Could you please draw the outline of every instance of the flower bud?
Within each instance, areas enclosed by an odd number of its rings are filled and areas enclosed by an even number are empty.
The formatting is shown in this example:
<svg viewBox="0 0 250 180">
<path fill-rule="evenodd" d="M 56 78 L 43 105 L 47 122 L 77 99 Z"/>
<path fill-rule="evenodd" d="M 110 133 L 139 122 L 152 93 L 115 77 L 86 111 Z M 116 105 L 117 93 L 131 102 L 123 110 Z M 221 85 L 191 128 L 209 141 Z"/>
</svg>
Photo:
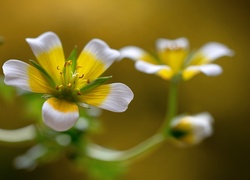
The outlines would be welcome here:
<svg viewBox="0 0 250 180">
<path fill-rule="evenodd" d="M 193 116 L 185 116 L 177 117 L 172 121 L 171 126 L 171 135 L 176 139 L 183 144 L 190 145 L 196 144 L 200 143 L 203 139 L 211 135 L 212 133 L 212 129 L 211 125 L 213 121 L 213 120 L 212 116 L 208 113 L 204 112 L 204 113 L 197 114 Z"/>
</svg>

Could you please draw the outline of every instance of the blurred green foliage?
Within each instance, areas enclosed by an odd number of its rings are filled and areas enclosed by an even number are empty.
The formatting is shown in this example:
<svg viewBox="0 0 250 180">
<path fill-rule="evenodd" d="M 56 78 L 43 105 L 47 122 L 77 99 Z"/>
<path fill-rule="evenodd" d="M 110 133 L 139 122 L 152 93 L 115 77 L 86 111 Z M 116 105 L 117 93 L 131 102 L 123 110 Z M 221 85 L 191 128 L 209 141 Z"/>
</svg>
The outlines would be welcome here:
<svg viewBox="0 0 250 180">
<path fill-rule="evenodd" d="M 4 77 L 2 76 L 0 76 L 0 92 L 1 96 L 0 96 L 5 102 L 9 103 L 13 103 L 13 102 L 15 99 L 15 89 L 13 87 L 7 86 L 4 84 Z"/>
<path fill-rule="evenodd" d="M 86 170 L 91 173 L 89 173 L 89 178 L 92 179 L 109 180 L 113 180 L 120 179 L 125 172 L 127 172 L 127 167 L 128 169 L 126 162 L 105 162 L 89 158 L 83 158 L 82 160 L 86 172 Z"/>
<path fill-rule="evenodd" d="M 37 136 L 35 139 L 35 144 L 31 147 L 23 154 L 14 159 L 15 168 L 32 170 L 38 166 L 50 163 L 59 159 L 60 158 L 65 157 L 72 161 L 72 163 L 80 167 L 80 169 L 87 173 L 90 178 L 105 180 L 109 180 L 116 179 L 124 173 L 127 166 L 125 162 L 107 162 L 94 159 L 89 157 L 86 153 L 86 143 L 88 138 L 87 135 L 98 132 L 100 127 L 98 116 L 100 114 L 99 110 L 94 108 L 91 110 L 80 108 L 80 118 L 75 126 L 67 131 L 63 132 L 57 132 L 45 126 L 42 121 L 41 108 L 44 100 L 41 95 L 24 92 L 22 90 L 7 86 L 4 83 L 3 77 L 0 78 L 0 97 L 4 99 L 6 102 L 13 103 L 18 91 L 22 101 L 22 107 L 25 116 L 34 119 L 34 125 L 37 130 Z"/>
</svg>

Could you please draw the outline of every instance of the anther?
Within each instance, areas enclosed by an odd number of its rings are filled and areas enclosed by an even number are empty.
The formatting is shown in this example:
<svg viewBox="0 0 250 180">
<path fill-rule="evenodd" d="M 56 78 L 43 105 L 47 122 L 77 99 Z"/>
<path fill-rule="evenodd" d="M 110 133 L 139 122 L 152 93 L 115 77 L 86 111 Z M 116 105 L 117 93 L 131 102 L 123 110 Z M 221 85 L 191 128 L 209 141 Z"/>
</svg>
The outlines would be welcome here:
<svg viewBox="0 0 250 180">
<path fill-rule="evenodd" d="M 59 89 L 63 88 L 63 85 L 57 85 L 56 88 L 56 90 L 61 90 Z"/>
<path fill-rule="evenodd" d="M 71 83 L 67 83 L 69 84 L 66 86 L 70 88 L 72 85 Z"/>
<path fill-rule="evenodd" d="M 82 66 L 76 66 L 76 69 L 82 68 Z"/>
<path fill-rule="evenodd" d="M 77 88 L 77 95 L 82 95 L 82 93 L 81 93 L 79 88 Z"/>
<path fill-rule="evenodd" d="M 65 62 L 64 66 L 69 65 L 70 65 L 72 64 L 72 60 L 69 60 Z"/>
<path fill-rule="evenodd" d="M 84 77 L 84 74 L 83 74 L 78 78 L 80 79 Z"/>
<path fill-rule="evenodd" d="M 66 65 L 71 65 L 73 63 L 71 62 L 73 61 L 69 60 L 64 63 L 64 67 L 68 66 Z"/>
<path fill-rule="evenodd" d="M 167 47 L 167 50 L 174 51 L 180 50 L 184 48 L 182 47 L 176 43 L 173 43 L 168 46 L 170 47 Z"/>
</svg>

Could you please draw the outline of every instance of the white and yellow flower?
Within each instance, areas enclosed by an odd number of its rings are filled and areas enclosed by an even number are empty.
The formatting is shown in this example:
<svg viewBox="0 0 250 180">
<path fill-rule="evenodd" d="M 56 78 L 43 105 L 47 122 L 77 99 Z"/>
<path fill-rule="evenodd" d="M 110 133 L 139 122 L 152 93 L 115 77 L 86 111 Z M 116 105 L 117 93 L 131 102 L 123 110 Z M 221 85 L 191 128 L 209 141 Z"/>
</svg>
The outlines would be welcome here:
<svg viewBox="0 0 250 180">
<path fill-rule="evenodd" d="M 225 56 L 232 56 L 234 52 L 224 45 L 216 42 L 211 42 L 206 44 L 198 50 L 193 52 L 189 52 L 189 41 L 185 38 L 179 38 L 175 40 L 163 39 L 164 38 L 156 40 L 156 48 L 157 54 L 155 56 L 138 47 L 133 46 L 129 46 L 125 47 L 120 50 L 121 54 L 121 58 L 129 58 L 136 61 L 135 65 L 136 69 L 145 73 L 151 74 L 155 74 L 166 80 L 173 78 L 177 74 L 182 74 L 182 79 L 187 80 L 191 78 L 200 72 L 204 73 L 206 75 L 210 76 L 214 76 L 218 75 L 222 73 L 222 68 L 218 65 L 213 63 L 213 61 L 220 57 Z"/>
<path fill-rule="evenodd" d="M 31 61 L 31 65 L 18 60 L 12 59 L 4 63 L 3 67 L 3 71 L 5 75 L 5 83 L 8 85 L 15 86 L 34 93 L 43 93 L 47 99 L 43 105 L 42 112 L 44 122 L 50 127 L 58 131 L 63 131 L 72 127 L 79 117 L 78 106 L 89 107 L 89 105 L 95 106 L 104 109 L 115 112 L 122 112 L 126 110 L 128 105 L 133 98 L 133 92 L 125 85 L 121 83 L 103 84 L 106 80 L 110 79 L 110 77 L 98 77 L 120 56 L 120 52 L 109 48 L 107 44 L 101 40 L 97 39 L 91 40 L 83 49 L 78 58 L 76 58 L 76 51 L 72 51 L 69 59 L 65 59 L 61 42 L 58 36 L 52 32 L 47 32 L 36 38 L 28 38 L 26 39 L 36 57 L 38 62 Z"/>
<path fill-rule="evenodd" d="M 213 130 L 212 129 L 212 124 L 213 120 L 212 116 L 209 113 L 205 112 L 203 113 L 197 114 L 193 116 L 186 116 L 176 117 L 171 123 L 171 135 L 180 142 L 184 144 L 191 145 L 199 143 L 205 138 L 211 136 Z"/>
</svg>

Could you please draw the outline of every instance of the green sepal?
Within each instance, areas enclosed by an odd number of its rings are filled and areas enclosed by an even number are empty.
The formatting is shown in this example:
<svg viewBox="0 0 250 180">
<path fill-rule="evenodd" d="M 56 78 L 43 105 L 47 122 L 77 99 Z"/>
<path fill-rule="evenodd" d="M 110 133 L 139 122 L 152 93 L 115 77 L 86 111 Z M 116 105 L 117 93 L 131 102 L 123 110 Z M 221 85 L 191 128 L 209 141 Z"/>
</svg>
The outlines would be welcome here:
<svg viewBox="0 0 250 180">
<path fill-rule="evenodd" d="M 183 66 L 182 64 L 182 68 L 184 68 L 188 66 L 189 66 L 193 59 L 193 58 L 197 52 L 196 50 L 192 50 L 187 56 L 185 60 L 184 61 Z"/>
<path fill-rule="evenodd" d="M 52 87 L 55 87 L 56 85 L 54 81 L 51 77 L 46 71 L 47 70 L 45 70 L 36 62 L 32 60 L 30 60 L 30 61 L 33 66 L 34 67 L 41 72 Z"/>
<path fill-rule="evenodd" d="M 75 46 L 73 50 L 71 52 L 68 58 L 67 59 L 67 60 L 71 60 L 72 62 L 72 71 L 74 72 L 76 70 L 77 60 L 77 46 Z"/>
<path fill-rule="evenodd" d="M 170 134 L 177 139 L 179 139 L 187 135 L 189 133 L 184 131 L 178 130 L 171 130 Z"/>
<path fill-rule="evenodd" d="M 100 77 L 91 82 L 85 86 L 80 90 L 82 92 L 80 93 L 85 93 L 89 91 L 94 89 L 102 84 L 108 80 L 112 78 L 112 76 L 107 76 L 103 77 Z"/>
</svg>

